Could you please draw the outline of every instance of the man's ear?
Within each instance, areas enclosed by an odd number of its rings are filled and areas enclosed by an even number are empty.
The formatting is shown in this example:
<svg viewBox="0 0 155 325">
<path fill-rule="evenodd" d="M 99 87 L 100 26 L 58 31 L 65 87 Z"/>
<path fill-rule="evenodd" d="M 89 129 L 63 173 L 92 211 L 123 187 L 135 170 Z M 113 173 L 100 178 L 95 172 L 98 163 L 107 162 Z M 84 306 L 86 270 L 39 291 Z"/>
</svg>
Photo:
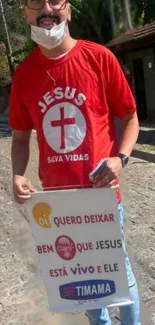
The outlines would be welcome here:
<svg viewBox="0 0 155 325">
<path fill-rule="evenodd" d="M 71 20 L 71 18 L 72 8 L 70 3 L 68 3 L 68 12 L 67 19 L 69 23 Z"/>
</svg>

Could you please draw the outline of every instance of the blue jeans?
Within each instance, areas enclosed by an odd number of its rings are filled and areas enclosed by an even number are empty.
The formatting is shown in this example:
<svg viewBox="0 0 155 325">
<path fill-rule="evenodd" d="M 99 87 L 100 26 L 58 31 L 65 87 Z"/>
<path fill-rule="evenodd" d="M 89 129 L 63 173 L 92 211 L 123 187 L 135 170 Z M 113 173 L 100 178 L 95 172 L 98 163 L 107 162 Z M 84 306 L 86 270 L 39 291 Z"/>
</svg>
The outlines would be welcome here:
<svg viewBox="0 0 155 325">
<path fill-rule="evenodd" d="M 123 247 L 125 259 L 127 274 L 129 286 L 129 289 L 131 300 L 135 302 L 134 305 L 124 306 L 126 307 L 120 307 L 120 313 L 121 325 L 140 325 L 140 319 L 139 321 L 140 316 L 139 305 L 139 298 L 137 286 L 136 282 L 129 260 L 128 256 L 125 249 L 124 229 L 123 218 L 123 208 L 122 204 L 119 204 L 118 207 L 119 213 L 119 217 L 121 229 L 121 233 L 123 242 Z M 92 325 L 111 325 L 111 321 L 109 317 L 109 314 L 107 309 L 99 309 L 95 310 L 91 310 L 87 311 L 88 317 L 89 315 L 90 323 Z"/>
</svg>

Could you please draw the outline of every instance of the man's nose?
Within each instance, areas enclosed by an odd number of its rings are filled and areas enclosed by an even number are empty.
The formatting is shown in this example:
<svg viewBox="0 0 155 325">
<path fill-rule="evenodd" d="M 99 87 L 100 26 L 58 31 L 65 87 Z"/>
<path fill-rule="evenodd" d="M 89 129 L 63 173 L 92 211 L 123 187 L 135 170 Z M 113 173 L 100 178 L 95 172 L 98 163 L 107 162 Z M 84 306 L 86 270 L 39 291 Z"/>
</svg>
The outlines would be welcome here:
<svg viewBox="0 0 155 325">
<path fill-rule="evenodd" d="M 48 13 L 53 13 L 53 9 L 50 5 L 48 0 L 45 0 L 44 3 L 44 5 L 42 9 L 45 13 L 50 14 Z"/>
</svg>

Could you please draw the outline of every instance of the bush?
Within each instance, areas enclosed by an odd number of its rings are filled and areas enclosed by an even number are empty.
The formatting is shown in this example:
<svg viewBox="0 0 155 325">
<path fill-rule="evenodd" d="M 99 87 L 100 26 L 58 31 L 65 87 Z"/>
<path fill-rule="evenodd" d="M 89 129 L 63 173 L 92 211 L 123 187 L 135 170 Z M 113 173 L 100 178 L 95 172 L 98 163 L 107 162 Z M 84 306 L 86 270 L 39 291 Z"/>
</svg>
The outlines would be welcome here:
<svg viewBox="0 0 155 325">
<path fill-rule="evenodd" d="M 13 51 L 14 49 L 12 56 L 13 54 L 14 64 L 15 68 L 22 62 L 29 53 L 31 53 L 34 47 L 35 46 L 33 41 L 29 40 L 26 40 L 26 37 L 22 36 L 12 35 L 11 38 L 12 45 Z M 3 43 L 0 43 L 0 87 L 3 87 L 9 85 L 11 82 L 10 70 L 9 69 L 7 57 L 5 53 L 5 47 Z"/>
<path fill-rule="evenodd" d="M 11 78 L 9 69 L 8 65 L 8 61 L 6 56 L 0 56 L 0 87 L 3 87 L 10 84 L 11 82 Z"/>
</svg>

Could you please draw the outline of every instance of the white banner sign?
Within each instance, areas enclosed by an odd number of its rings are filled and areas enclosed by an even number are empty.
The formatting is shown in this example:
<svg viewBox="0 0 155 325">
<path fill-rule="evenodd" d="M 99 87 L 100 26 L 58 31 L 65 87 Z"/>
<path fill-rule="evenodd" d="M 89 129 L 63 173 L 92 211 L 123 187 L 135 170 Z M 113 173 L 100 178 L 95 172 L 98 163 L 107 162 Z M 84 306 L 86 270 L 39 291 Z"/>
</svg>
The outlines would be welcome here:
<svg viewBox="0 0 155 325">
<path fill-rule="evenodd" d="M 112 306 L 123 306 L 131 303 L 129 293 L 121 237 L 118 215 L 118 206 L 116 200 L 116 189 L 81 189 L 76 190 L 44 192 L 34 193 L 28 203 L 27 208 L 35 244 L 40 267 L 47 293 L 49 305 L 52 312 L 66 312 L 84 310 Z"/>
</svg>

